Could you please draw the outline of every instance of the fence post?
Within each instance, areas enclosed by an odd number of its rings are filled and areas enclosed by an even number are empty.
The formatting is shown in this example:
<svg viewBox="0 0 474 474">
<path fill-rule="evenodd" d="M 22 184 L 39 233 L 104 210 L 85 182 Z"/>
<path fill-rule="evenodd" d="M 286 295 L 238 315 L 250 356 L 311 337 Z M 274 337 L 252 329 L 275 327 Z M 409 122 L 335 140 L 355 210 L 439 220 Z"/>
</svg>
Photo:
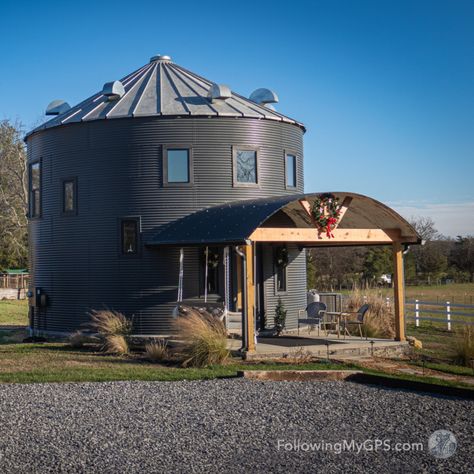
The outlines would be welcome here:
<svg viewBox="0 0 474 474">
<path fill-rule="evenodd" d="M 418 327 L 419 327 L 420 322 L 419 321 L 419 301 L 417 298 L 415 301 L 415 326 Z"/>
<path fill-rule="evenodd" d="M 451 331 L 451 314 L 450 303 L 448 300 L 446 303 L 447 325 L 448 332 L 449 331 Z"/>
</svg>

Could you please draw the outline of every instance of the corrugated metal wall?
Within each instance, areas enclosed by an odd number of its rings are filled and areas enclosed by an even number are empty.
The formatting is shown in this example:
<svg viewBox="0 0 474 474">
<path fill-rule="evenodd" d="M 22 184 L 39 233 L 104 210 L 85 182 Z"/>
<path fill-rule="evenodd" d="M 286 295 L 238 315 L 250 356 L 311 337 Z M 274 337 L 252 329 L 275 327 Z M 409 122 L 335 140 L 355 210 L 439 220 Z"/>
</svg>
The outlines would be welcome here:
<svg viewBox="0 0 474 474">
<path fill-rule="evenodd" d="M 297 327 L 298 311 L 306 308 L 306 260 L 304 251 L 300 251 L 298 247 L 294 245 L 288 245 L 287 287 L 287 291 L 279 293 L 277 291 L 276 270 L 274 260 L 274 249 L 272 245 L 264 245 L 262 250 L 263 256 L 263 270 L 264 284 L 265 304 L 267 327 L 273 327 L 274 322 L 275 308 L 280 297 L 287 311 L 286 328 L 293 329 Z"/>
<path fill-rule="evenodd" d="M 30 220 L 30 228 L 32 286 L 43 287 L 49 297 L 49 305 L 44 315 L 44 327 L 51 331 L 71 331 L 86 323 L 88 310 L 107 307 L 122 311 L 134 319 L 135 333 L 154 334 L 167 331 L 170 312 L 174 306 L 178 277 L 178 249 L 143 249 L 138 257 L 120 256 L 119 218 L 129 216 L 141 216 L 142 241 L 150 237 L 159 226 L 199 209 L 231 200 L 295 193 L 285 188 L 284 163 L 284 150 L 296 152 L 298 156 L 298 191 L 303 191 L 303 167 L 302 130 L 297 126 L 268 120 L 209 118 L 137 118 L 129 119 L 102 120 L 50 129 L 28 137 L 28 160 L 42 159 L 42 218 Z M 192 145 L 194 158 L 194 187 L 162 187 L 162 145 Z M 260 188 L 232 187 L 232 149 L 234 145 L 259 146 Z M 62 178 L 78 177 L 78 215 L 64 217 L 61 212 Z M 198 249 L 186 249 L 184 297 L 195 297 L 198 293 Z M 289 280 L 302 279 L 291 273 Z"/>
</svg>

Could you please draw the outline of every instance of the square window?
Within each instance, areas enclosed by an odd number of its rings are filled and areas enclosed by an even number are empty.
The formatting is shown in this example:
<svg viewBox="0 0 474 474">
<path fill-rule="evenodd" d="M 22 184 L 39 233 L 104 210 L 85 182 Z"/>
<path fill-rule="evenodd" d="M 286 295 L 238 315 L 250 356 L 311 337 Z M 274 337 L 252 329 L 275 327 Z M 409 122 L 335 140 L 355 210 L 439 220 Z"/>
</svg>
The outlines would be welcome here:
<svg viewBox="0 0 474 474">
<path fill-rule="evenodd" d="M 256 185 L 258 182 L 257 157 L 257 150 L 249 150 L 235 149 L 234 156 L 235 184 L 250 185 Z"/>
<path fill-rule="evenodd" d="M 62 194 L 63 202 L 63 214 L 75 214 L 77 210 L 77 183 L 75 178 L 63 180 L 63 196 Z"/>
<path fill-rule="evenodd" d="M 121 253 L 124 255 L 133 255 L 138 253 L 139 226 L 139 220 L 136 218 L 132 218 L 128 219 L 121 219 Z"/>
<path fill-rule="evenodd" d="M 296 188 L 296 156 L 291 154 L 286 154 L 286 160 L 285 164 L 286 174 L 286 187 Z"/>
<path fill-rule="evenodd" d="M 165 178 L 167 183 L 190 183 L 190 162 L 189 149 L 166 149 L 166 174 Z"/>
</svg>

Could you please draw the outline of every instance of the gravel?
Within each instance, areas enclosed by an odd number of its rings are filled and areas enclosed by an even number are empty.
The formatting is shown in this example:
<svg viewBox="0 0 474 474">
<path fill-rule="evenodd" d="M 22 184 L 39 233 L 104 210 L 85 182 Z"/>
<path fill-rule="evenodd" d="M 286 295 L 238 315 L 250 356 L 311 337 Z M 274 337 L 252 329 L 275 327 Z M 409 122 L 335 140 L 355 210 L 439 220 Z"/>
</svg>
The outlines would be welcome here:
<svg viewBox="0 0 474 474">
<path fill-rule="evenodd" d="M 42 473 L 52 472 L 111 473 L 262 472 L 364 472 L 472 472 L 474 401 L 368 386 L 347 382 L 259 382 L 240 379 L 191 382 L 131 382 L 60 384 L 0 385 L 0 473 Z M 329 449 L 318 451 L 303 443 L 329 443 L 356 442 L 390 439 L 390 444 L 421 442 L 423 450 L 397 451 L 344 451 L 339 454 Z M 438 460 L 428 452 L 427 443 L 430 434 L 437 429 L 447 429 L 453 432 L 458 442 L 457 452 L 448 459 Z M 299 442 L 299 450 L 293 446 Z"/>
</svg>

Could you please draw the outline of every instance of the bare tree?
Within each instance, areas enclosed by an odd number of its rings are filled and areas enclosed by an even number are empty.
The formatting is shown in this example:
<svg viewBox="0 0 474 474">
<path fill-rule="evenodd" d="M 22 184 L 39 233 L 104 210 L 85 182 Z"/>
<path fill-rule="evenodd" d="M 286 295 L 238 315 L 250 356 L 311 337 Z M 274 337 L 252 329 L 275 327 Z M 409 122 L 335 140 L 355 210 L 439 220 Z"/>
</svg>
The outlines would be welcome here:
<svg viewBox="0 0 474 474">
<path fill-rule="evenodd" d="M 27 228 L 28 176 L 25 148 L 22 138 L 22 128 L 20 124 L 5 120 L 0 122 L 0 267 L 13 266 L 25 266 L 27 262 Z"/>
</svg>

